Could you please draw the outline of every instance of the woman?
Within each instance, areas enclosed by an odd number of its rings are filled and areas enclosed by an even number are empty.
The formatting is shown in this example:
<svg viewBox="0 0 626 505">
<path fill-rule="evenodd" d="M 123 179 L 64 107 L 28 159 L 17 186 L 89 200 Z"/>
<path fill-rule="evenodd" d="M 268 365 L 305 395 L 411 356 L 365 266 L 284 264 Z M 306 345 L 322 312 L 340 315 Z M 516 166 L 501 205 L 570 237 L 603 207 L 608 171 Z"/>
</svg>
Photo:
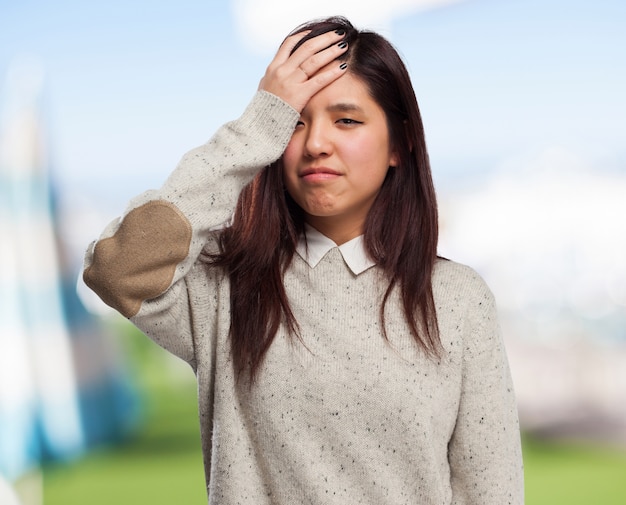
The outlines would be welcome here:
<svg viewBox="0 0 626 505">
<path fill-rule="evenodd" d="M 199 384 L 199 411 L 209 502 L 221 504 L 374 504 L 429 503 L 498 504 L 523 502 L 522 465 L 516 407 L 492 294 L 471 268 L 437 258 L 437 210 L 420 115 L 407 71 L 392 46 L 376 33 L 356 31 L 343 17 L 303 25 L 284 41 L 261 81 L 258 92 L 240 119 L 223 126 L 207 144 L 188 153 L 160 190 L 143 194 L 132 201 L 123 219 L 114 221 L 86 254 L 85 282 L 160 345 L 191 364 Z"/>
</svg>

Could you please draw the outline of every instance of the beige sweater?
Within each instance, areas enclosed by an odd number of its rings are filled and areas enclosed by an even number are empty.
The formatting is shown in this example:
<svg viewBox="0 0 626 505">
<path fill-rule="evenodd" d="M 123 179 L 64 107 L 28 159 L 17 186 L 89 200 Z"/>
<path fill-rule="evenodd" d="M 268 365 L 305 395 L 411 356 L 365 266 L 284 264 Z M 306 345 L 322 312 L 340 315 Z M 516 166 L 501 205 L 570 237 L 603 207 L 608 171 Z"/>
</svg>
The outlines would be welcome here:
<svg viewBox="0 0 626 505">
<path fill-rule="evenodd" d="M 376 266 L 354 276 L 335 247 L 313 269 L 297 254 L 283 280 L 305 344 L 290 341 L 281 329 L 267 355 L 257 382 L 252 388 L 236 385 L 229 350 L 229 283 L 223 272 L 198 260 L 203 246 L 213 247 L 215 228 L 229 218 L 241 188 L 257 171 L 282 155 L 298 118 L 297 112 L 271 94 L 259 92 L 240 118 L 222 127 L 207 144 L 187 154 L 160 190 L 145 193 L 132 201 L 124 217 L 111 223 L 86 254 L 84 278 L 89 286 L 160 345 L 189 363 L 197 375 L 199 411 L 209 502 L 216 505 L 315 504 L 455 504 L 498 505 L 523 503 L 523 473 L 516 405 L 492 295 L 477 273 L 451 261 L 438 261 L 432 281 L 444 355 L 438 363 L 426 358 L 417 349 L 404 320 L 396 292 L 387 308 L 389 343 L 382 336 L 378 313 L 385 284 Z"/>
</svg>

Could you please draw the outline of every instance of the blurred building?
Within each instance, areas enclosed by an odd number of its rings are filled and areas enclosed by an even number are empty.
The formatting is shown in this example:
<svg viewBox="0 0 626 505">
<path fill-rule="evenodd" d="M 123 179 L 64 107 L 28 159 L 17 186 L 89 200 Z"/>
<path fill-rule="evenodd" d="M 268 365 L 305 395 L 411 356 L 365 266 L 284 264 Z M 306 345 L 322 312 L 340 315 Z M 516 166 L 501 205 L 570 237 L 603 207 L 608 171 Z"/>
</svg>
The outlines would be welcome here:
<svg viewBox="0 0 626 505">
<path fill-rule="evenodd" d="M 77 271 L 66 259 L 58 215 L 42 110 L 42 73 L 39 65 L 22 62 L 11 69 L 7 77 L 0 124 L 0 474 L 11 481 L 38 467 L 42 461 L 65 460 L 77 457 L 91 446 L 117 439 L 129 431 L 136 421 L 136 410 L 132 388 L 118 357 L 97 321 L 81 306 L 75 291 Z"/>
<path fill-rule="evenodd" d="M 478 184 L 470 185 L 448 196 L 442 205 L 444 215 L 441 246 L 443 254 L 476 267 L 487 279 L 498 301 L 524 429 L 543 436 L 588 439 L 626 445 L 626 262 L 626 173 L 622 170 L 594 166 L 564 148 L 554 147 L 523 159 L 512 161 Z"/>
</svg>

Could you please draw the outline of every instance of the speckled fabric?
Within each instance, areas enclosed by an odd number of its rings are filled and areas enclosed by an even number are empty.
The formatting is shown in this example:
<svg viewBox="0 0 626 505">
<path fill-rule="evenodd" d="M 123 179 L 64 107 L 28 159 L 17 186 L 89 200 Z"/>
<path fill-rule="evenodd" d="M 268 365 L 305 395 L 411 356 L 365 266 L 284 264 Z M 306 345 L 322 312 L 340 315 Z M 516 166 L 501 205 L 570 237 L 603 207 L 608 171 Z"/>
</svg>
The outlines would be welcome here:
<svg viewBox="0 0 626 505">
<path fill-rule="evenodd" d="M 86 253 L 85 281 L 161 346 L 188 362 L 196 372 L 202 442 L 210 503 L 220 505 L 321 504 L 457 504 L 498 505 L 523 503 L 523 473 L 516 405 L 492 294 L 474 270 L 450 261 L 438 261 L 432 282 L 444 354 L 437 362 L 419 353 L 404 320 L 396 292 L 387 307 L 388 343 L 383 337 L 378 313 L 385 284 L 376 265 L 355 276 L 348 268 L 338 248 L 331 249 L 313 269 L 297 254 L 283 280 L 295 315 L 301 327 L 302 342 L 290 340 L 281 329 L 267 355 L 256 383 L 251 387 L 235 382 L 229 350 L 229 284 L 223 273 L 199 260 L 202 247 L 214 247 L 214 228 L 229 217 L 240 189 L 259 169 L 282 155 L 299 114 L 271 94 L 259 92 L 241 118 L 222 127 L 209 143 L 187 154 L 162 189 L 142 195 L 130 203 L 126 219 L 113 222 Z M 145 237 L 152 250 L 145 261 L 140 253 L 143 237 L 154 229 L 147 202 L 159 202 L 160 239 Z M 180 262 L 180 239 L 191 229 L 187 256 Z M 127 275 L 135 279 L 154 277 L 143 291 L 143 282 L 124 282 Z M 165 289 L 154 298 L 153 291 L 161 282 Z M 125 264 L 123 273 L 114 265 Z"/>
</svg>

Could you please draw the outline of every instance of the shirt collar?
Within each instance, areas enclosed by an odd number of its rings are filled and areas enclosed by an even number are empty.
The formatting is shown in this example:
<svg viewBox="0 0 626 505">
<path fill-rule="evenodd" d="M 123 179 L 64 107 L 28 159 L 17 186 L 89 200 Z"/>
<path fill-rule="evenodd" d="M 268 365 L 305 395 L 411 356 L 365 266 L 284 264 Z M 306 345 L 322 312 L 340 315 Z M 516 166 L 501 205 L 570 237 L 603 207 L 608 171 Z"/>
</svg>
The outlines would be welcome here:
<svg viewBox="0 0 626 505">
<path fill-rule="evenodd" d="M 311 268 L 314 268 L 330 250 L 337 247 L 342 255 L 343 259 L 354 274 L 358 275 L 376 264 L 367 254 L 363 242 L 363 234 L 339 246 L 332 240 L 324 235 L 316 229 L 305 223 L 305 231 L 300 237 L 295 251 L 304 259 Z"/>
</svg>

